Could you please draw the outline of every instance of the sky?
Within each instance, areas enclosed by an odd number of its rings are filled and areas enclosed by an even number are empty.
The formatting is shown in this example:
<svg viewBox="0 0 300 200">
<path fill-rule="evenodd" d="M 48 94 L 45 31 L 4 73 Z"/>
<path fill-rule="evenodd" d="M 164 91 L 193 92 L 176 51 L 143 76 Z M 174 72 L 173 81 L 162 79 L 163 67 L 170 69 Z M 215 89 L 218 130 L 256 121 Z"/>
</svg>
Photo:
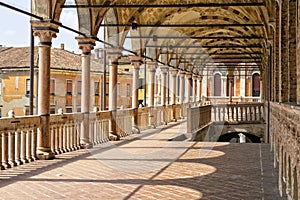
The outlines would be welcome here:
<svg viewBox="0 0 300 200">
<path fill-rule="evenodd" d="M 2 6 L 0 6 L 0 45 L 8 47 L 22 47 L 30 45 L 30 17 L 21 13 L 15 11 Z M 59 27 L 59 32 L 57 35 L 57 37 L 52 39 L 52 47 L 56 48 L 60 48 L 60 44 L 64 43 L 66 50 L 73 51 L 74 53 L 78 53 L 82 52 L 78 48 L 78 44 L 75 38 L 77 34 L 69 31 Z M 63 25 L 68 26 L 78 31 L 78 21 L 77 16 L 76 9 L 64 9 L 61 15 L 60 21 Z M 31 0 L 0 0 L 2 2 L 26 11 L 30 13 L 30 8 Z M 98 35 L 98 39 L 103 39 L 103 33 L 101 30 Z M 70 0 L 65 1 L 70 4 L 74 4 L 74 1 Z M 96 46 L 100 47 L 102 45 L 98 42 Z M 37 45 L 37 39 L 35 36 L 35 45 Z"/>
</svg>

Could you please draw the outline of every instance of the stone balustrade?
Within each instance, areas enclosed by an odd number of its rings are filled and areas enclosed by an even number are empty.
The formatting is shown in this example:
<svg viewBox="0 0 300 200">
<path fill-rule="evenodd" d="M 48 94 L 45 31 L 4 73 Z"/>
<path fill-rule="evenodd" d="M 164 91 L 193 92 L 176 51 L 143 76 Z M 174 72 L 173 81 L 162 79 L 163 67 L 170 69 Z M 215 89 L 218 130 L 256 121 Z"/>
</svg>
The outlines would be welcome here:
<svg viewBox="0 0 300 200">
<path fill-rule="evenodd" d="M 37 131 L 40 126 L 42 120 L 40 116 L 36 116 L 14 117 L 13 114 L 8 118 L 0 118 L 0 160 L 1 158 L 0 168 L 4 169 L 32 161 L 36 160 L 37 135 Z M 55 114 L 50 116 L 50 121 L 49 125 L 50 133 L 51 151 L 58 154 L 77 150 L 81 148 L 82 127 L 85 115 L 82 113 L 64 113 L 60 112 L 60 114 Z M 181 105 L 168 105 L 170 106 L 149 107 L 139 108 L 137 111 L 137 126 L 141 131 L 151 127 L 153 128 L 179 119 L 180 115 Z M 88 128 L 89 132 L 88 139 L 92 145 L 94 145 L 109 141 L 109 123 L 113 116 L 111 111 L 95 111 L 88 115 L 89 126 Z M 117 111 L 116 115 L 117 134 L 121 137 L 134 133 L 134 125 L 135 109 L 123 109 Z"/>
<path fill-rule="evenodd" d="M 207 105 L 203 106 L 189 107 L 187 110 L 187 133 L 194 133 L 198 131 L 206 126 L 210 124 L 211 120 L 211 105 Z"/>
<path fill-rule="evenodd" d="M 252 123 L 259 123 L 263 121 L 264 121 L 264 104 L 262 103 L 238 103 L 234 104 L 216 104 L 212 106 L 212 118 L 214 122 L 233 122 Z"/>
</svg>

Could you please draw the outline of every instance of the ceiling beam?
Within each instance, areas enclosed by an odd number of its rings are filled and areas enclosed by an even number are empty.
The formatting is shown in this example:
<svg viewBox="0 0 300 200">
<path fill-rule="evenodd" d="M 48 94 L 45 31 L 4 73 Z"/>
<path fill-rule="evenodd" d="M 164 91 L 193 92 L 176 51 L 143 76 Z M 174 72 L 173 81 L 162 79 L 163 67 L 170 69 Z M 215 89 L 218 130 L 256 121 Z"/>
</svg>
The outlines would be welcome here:
<svg viewBox="0 0 300 200">
<path fill-rule="evenodd" d="M 256 6 L 265 6 L 264 2 L 257 1 L 259 2 L 249 2 L 245 3 L 241 2 L 227 3 L 189 3 L 185 4 L 181 3 L 173 4 L 117 4 L 113 5 L 109 4 L 101 5 L 100 4 L 88 5 L 83 4 L 75 5 L 69 4 L 60 6 L 63 8 L 139 8 L 181 8 L 185 7 L 190 8 L 199 7 L 197 8 L 216 7 L 233 7 Z"/>
<path fill-rule="evenodd" d="M 134 39 L 153 39 L 155 42 L 156 38 L 157 40 L 162 39 L 222 39 L 226 40 L 231 39 L 249 39 L 247 40 L 266 39 L 262 36 L 255 35 L 251 36 L 190 36 L 192 37 L 184 36 L 157 36 L 153 35 L 155 36 L 128 36 L 125 38 Z"/>
<path fill-rule="evenodd" d="M 224 45 L 212 46 L 206 45 L 200 46 L 202 45 L 197 46 L 193 45 L 146 45 L 146 47 L 152 48 L 156 48 L 158 47 L 163 48 L 167 48 L 171 49 L 176 48 L 208 48 L 212 49 L 213 48 L 223 49 L 228 48 L 262 48 L 262 46 L 260 45 L 255 44 L 253 45 Z"/>
<path fill-rule="evenodd" d="M 263 24 L 240 24 L 236 23 L 232 24 L 139 24 L 133 23 L 131 24 L 102 24 L 99 26 L 104 27 L 130 27 L 134 26 L 135 28 L 144 27 L 262 27 L 265 25 Z"/>
</svg>

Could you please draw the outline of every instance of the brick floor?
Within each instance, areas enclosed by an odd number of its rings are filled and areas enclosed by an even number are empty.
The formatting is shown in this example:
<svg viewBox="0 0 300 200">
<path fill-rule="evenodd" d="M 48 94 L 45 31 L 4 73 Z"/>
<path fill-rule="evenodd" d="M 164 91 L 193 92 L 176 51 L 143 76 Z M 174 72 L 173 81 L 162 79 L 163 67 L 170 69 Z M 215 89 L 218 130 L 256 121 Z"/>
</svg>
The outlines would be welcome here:
<svg viewBox="0 0 300 200">
<path fill-rule="evenodd" d="M 142 134 L 129 136 L 121 141 L 102 144 L 91 150 L 82 150 L 59 155 L 56 160 L 37 161 L 0 172 L 0 199 L 135 199 L 207 199 L 211 200 L 238 199 L 268 199 L 272 200 L 280 199 L 277 189 L 277 172 L 272 166 L 272 157 L 269 144 L 247 144 L 177 141 L 167 141 L 170 139 L 182 134 L 186 124 L 174 123 L 167 129 L 159 129 L 143 131 Z"/>
</svg>

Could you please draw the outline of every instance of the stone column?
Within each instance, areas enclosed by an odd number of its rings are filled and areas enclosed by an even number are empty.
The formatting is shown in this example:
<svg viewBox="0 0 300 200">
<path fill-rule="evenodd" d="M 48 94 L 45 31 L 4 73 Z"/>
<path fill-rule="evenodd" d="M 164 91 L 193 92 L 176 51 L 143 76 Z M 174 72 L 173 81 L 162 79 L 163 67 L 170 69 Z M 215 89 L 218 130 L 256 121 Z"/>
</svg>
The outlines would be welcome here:
<svg viewBox="0 0 300 200">
<path fill-rule="evenodd" d="M 246 84 L 245 75 L 246 75 L 244 70 L 241 70 L 240 75 L 240 97 L 243 98 L 245 97 L 246 91 Z M 241 101 L 243 101 L 242 98 Z"/>
<path fill-rule="evenodd" d="M 225 76 L 223 76 L 221 77 L 222 81 L 222 87 L 221 96 L 226 97 L 227 89 L 227 77 Z"/>
<path fill-rule="evenodd" d="M 199 75 L 197 81 L 198 79 L 198 90 L 197 95 L 198 97 L 198 101 L 201 102 L 202 98 L 201 100 L 202 90 L 202 76 Z"/>
<path fill-rule="evenodd" d="M 193 102 L 195 102 L 196 104 L 197 100 L 197 89 L 199 86 L 198 87 L 197 82 L 198 76 L 194 74 L 192 77 L 193 83 Z"/>
<path fill-rule="evenodd" d="M 177 84 L 177 78 L 178 70 L 174 69 L 171 69 L 170 71 L 172 79 L 172 84 L 171 99 L 171 104 L 174 105 L 176 104 L 176 100 L 177 92 L 176 94 Z"/>
<path fill-rule="evenodd" d="M 154 95 L 155 79 L 155 74 L 157 66 L 157 62 L 147 62 L 148 67 L 149 71 L 149 106 L 152 107 L 154 106 L 154 97 L 155 93 Z"/>
<path fill-rule="evenodd" d="M 78 42 L 79 48 L 82 52 L 81 56 L 82 60 L 82 79 L 81 100 L 81 111 L 84 115 L 84 119 L 82 123 L 81 129 L 80 144 L 81 148 L 91 148 L 93 145 L 93 141 L 90 141 L 90 129 L 89 125 L 90 103 L 90 90 L 91 86 L 90 81 L 90 65 L 91 49 L 92 51 L 95 45 L 95 40 L 91 38 L 79 37 L 75 37 Z"/>
<path fill-rule="evenodd" d="M 193 88 L 192 81 L 192 73 L 188 73 L 186 74 L 187 84 L 187 101 L 185 102 L 190 103 L 192 88 Z"/>
<path fill-rule="evenodd" d="M 53 152 L 51 150 L 50 138 L 51 136 L 49 125 L 50 119 L 50 64 L 51 44 L 52 38 L 55 38 L 58 31 L 58 26 L 51 24 L 50 20 L 48 21 L 31 21 L 33 29 L 33 35 L 38 36 L 39 42 L 39 69 L 38 98 L 38 113 L 41 117 L 41 125 L 38 130 L 37 137 L 37 159 L 51 159 L 55 157 Z"/>
<path fill-rule="evenodd" d="M 138 98 L 139 80 L 139 74 L 140 66 L 142 63 L 142 58 L 137 56 L 132 56 L 130 57 L 131 61 L 131 64 L 133 68 L 133 77 L 132 94 L 132 107 L 134 110 L 134 114 L 133 119 L 134 117 L 134 123 L 133 125 L 135 132 L 139 133 L 140 132 L 138 126 L 139 125 L 138 118 Z"/>
<path fill-rule="evenodd" d="M 155 128 L 156 125 L 155 124 L 156 118 L 155 120 L 154 105 L 154 99 L 155 93 L 154 89 L 155 85 L 155 74 L 157 66 L 157 62 L 147 62 L 148 67 L 149 71 L 149 105 L 150 109 L 149 118 L 149 126 L 153 128 Z"/>
<path fill-rule="evenodd" d="M 167 76 L 168 68 L 170 67 L 164 66 L 159 67 L 161 68 L 161 74 L 162 72 L 161 76 L 162 74 L 161 79 L 161 95 L 162 99 L 161 101 L 161 105 L 165 106 L 166 105 L 166 101 L 167 87 Z"/>
<path fill-rule="evenodd" d="M 111 119 L 109 125 L 109 136 L 110 140 L 118 140 L 121 138 L 120 137 L 117 133 L 116 117 L 117 107 L 117 86 L 118 66 L 118 59 L 120 58 L 121 54 L 121 53 L 120 49 L 108 49 L 107 52 L 108 59 L 109 63 L 108 62 L 109 72 L 109 109 L 111 112 Z"/>
<path fill-rule="evenodd" d="M 234 78 L 233 74 L 230 74 L 229 77 L 229 92 L 228 90 L 229 94 L 229 102 L 232 103 L 232 96 L 233 90 Z"/>
<path fill-rule="evenodd" d="M 183 104 L 185 99 L 185 78 L 186 72 L 182 71 L 180 71 L 180 104 Z"/>
</svg>

